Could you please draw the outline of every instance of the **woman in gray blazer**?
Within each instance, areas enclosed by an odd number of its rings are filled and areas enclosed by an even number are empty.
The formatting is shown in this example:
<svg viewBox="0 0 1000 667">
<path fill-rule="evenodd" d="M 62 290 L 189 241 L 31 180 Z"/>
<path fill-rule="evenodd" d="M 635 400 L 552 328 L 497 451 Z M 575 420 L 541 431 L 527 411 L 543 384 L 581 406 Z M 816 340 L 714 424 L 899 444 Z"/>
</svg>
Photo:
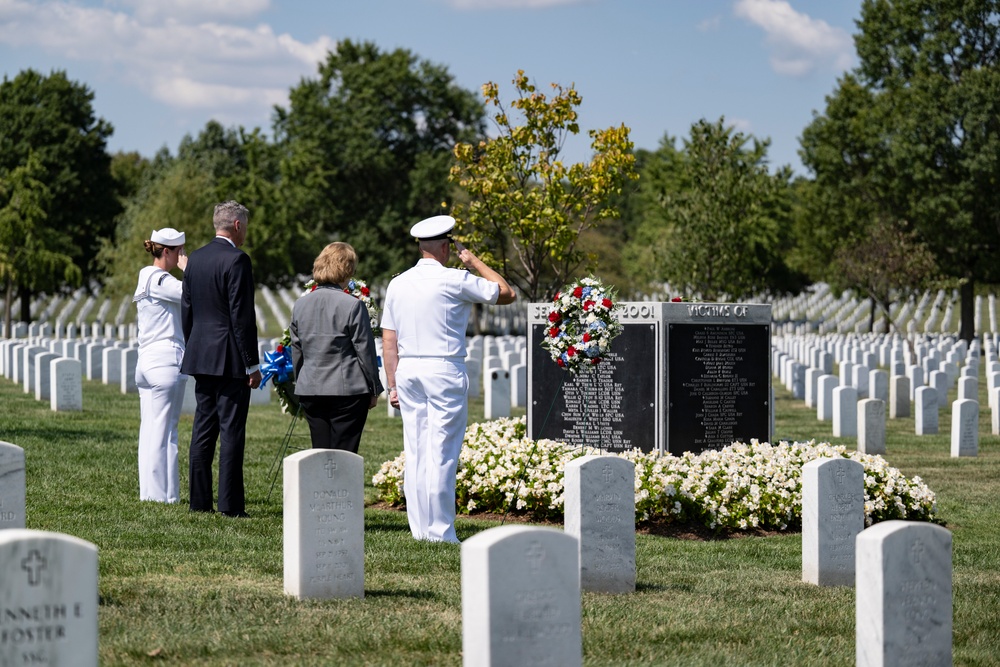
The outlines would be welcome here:
<svg viewBox="0 0 1000 667">
<path fill-rule="evenodd" d="M 376 348 L 365 303 L 343 290 L 347 282 L 353 276 L 358 260 L 355 250 L 348 243 L 336 242 L 326 246 L 314 262 L 313 273 L 316 287 L 297 301 L 293 308 L 290 331 L 293 364 L 296 378 L 295 390 L 308 422 L 313 448 L 342 449 L 357 453 L 368 411 L 377 405 L 378 396 L 383 390 L 378 371 Z"/>
</svg>

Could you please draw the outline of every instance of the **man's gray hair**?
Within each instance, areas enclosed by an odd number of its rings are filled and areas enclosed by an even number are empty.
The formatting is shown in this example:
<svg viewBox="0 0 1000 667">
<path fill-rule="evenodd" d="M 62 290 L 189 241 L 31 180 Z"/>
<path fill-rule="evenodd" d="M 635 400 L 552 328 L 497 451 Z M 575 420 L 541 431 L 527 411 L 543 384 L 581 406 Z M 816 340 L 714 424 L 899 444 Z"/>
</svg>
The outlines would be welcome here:
<svg viewBox="0 0 1000 667">
<path fill-rule="evenodd" d="M 221 231 L 232 232 L 234 228 L 234 221 L 239 220 L 244 226 L 247 224 L 249 212 L 248 209 L 234 200 L 230 200 L 219 204 L 214 208 L 213 222 L 214 228 L 217 232 Z"/>
</svg>

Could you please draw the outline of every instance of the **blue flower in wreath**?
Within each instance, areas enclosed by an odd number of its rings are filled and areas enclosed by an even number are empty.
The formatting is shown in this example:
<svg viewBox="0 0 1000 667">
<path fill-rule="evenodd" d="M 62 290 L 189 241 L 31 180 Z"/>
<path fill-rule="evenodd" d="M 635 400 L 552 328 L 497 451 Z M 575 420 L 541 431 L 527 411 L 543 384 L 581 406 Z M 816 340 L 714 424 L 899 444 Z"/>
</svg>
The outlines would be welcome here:
<svg viewBox="0 0 1000 667">
<path fill-rule="evenodd" d="M 599 355 L 599 347 L 596 345 L 587 346 L 586 353 L 589 358 L 593 358 Z"/>
<path fill-rule="evenodd" d="M 583 287 L 582 290 L 582 296 L 584 297 L 588 297 L 592 293 L 593 289 L 592 287 Z"/>
<path fill-rule="evenodd" d="M 604 329 L 607 325 L 602 320 L 596 320 L 589 325 L 590 329 L 595 331 Z"/>
</svg>

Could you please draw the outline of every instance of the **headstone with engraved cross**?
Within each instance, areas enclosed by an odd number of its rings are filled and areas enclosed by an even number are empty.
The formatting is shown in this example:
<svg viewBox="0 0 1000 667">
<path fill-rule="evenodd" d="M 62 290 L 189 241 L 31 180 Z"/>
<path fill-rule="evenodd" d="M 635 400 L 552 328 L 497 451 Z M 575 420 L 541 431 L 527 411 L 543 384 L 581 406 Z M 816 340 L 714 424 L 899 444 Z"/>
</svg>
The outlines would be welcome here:
<svg viewBox="0 0 1000 667">
<path fill-rule="evenodd" d="M 855 538 L 864 528 L 864 469 L 862 463 L 841 457 L 816 459 L 802 466 L 802 578 L 804 582 L 825 586 L 850 586 L 854 584 L 855 570 Z"/>
<path fill-rule="evenodd" d="M 0 629 L 0 664 L 8 667 L 26 665 L 72 665 L 76 667 L 89 667 L 98 665 L 98 553 L 95 545 L 72 536 L 51 532 L 20 529 L 0 531 L 0 611 L 4 619 Z"/>
<path fill-rule="evenodd" d="M 0 441 L 0 529 L 16 529 L 25 527 L 26 492 L 25 463 L 24 450 L 20 447 L 10 443 Z"/>
<path fill-rule="evenodd" d="M 283 493 L 284 513 L 283 538 L 284 566 L 284 592 L 300 599 L 308 598 L 317 599 L 364 597 L 364 479 L 363 458 L 351 452 L 331 449 L 309 449 L 290 455 L 284 461 Z"/>
<path fill-rule="evenodd" d="M 578 538 L 580 549 L 581 584 L 583 590 L 612 593 L 626 593 L 635 591 L 636 568 L 635 561 L 635 516 L 634 487 L 635 467 L 632 462 L 617 456 L 590 455 L 575 459 L 565 465 L 565 490 L 564 499 L 566 532 Z"/>
<path fill-rule="evenodd" d="M 860 667 L 888 667 L 918 665 L 951 665 L 953 610 L 952 583 L 952 535 L 946 528 L 928 523 L 892 520 L 879 523 L 861 532 L 856 543 L 856 664 Z"/>
<path fill-rule="evenodd" d="M 574 667 L 582 664 L 580 576 L 577 538 L 558 530 L 544 527 L 502 526 L 481 532 L 463 543 L 461 549 L 463 662 L 468 667 L 490 666 L 557 665 L 561 667 Z"/>
</svg>

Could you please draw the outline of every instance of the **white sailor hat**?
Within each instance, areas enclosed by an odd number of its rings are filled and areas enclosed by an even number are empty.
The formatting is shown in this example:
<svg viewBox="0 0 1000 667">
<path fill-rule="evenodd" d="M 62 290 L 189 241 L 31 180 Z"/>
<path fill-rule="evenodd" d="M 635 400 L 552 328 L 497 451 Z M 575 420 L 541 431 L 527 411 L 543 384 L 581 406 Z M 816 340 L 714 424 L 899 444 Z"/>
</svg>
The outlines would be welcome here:
<svg viewBox="0 0 1000 667">
<path fill-rule="evenodd" d="M 185 234 L 169 227 L 158 230 L 153 230 L 149 238 L 152 242 L 171 247 L 181 246 L 185 244 Z"/>
<path fill-rule="evenodd" d="M 410 234 L 418 240 L 434 240 L 447 238 L 449 233 L 455 227 L 456 222 L 453 217 L 446 215 L 440 215 L 425 219 L 413 225 L 410 230 Z"/>
</svg>

